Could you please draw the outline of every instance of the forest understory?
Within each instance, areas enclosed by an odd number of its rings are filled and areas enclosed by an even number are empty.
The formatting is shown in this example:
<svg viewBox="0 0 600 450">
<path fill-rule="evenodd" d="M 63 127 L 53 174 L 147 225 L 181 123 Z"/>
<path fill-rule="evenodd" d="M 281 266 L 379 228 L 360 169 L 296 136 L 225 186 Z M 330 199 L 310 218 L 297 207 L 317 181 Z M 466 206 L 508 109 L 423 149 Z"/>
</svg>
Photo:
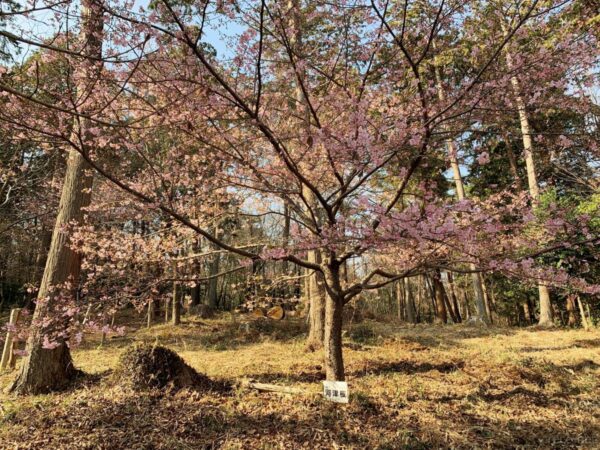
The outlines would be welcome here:
<svg viewBox="0 0 600 450">
<path fill-rule="evenodd" d="M 0 393 L 0 440 L 2 449 L 222 449 L 335 448 L 414 449 L 439 448 L 596 448 L 600 440 L 600 332 L 583 330 L 487 327 L 483 328 L 465 325 L 409 326 L 391 322 L 366 321 L 345 326 L 344 346 L 351 403 L 345 406 L 325 401 L 321 395 L 322 353 L 305 351 L 304 322 L 296 317 L 280 321 L 249 321 L 227 314 L 215 319 L 186 318 L 180 326 L 160 325 L 147 329 L 141 327 L 121 337 L 108 338 L 100 348 L 100 336 L 91 336 L 73 354 L 76 366 L 86 373 L 66 392 L 20 398 Z M 230 391 L 159 390 L 133 391 L 111 376 L 121 353 L 132 341 L 163 345 L 176 351 L 190 366 L 213 379 L 231 382 L 234 386 Z M 236 386 L 242 378 L 301 389 L 303 394 L 264 393 Z M 0 383 L 4 388 L 14 376 L 14 372 L 0 376 Z"/>
</svg>

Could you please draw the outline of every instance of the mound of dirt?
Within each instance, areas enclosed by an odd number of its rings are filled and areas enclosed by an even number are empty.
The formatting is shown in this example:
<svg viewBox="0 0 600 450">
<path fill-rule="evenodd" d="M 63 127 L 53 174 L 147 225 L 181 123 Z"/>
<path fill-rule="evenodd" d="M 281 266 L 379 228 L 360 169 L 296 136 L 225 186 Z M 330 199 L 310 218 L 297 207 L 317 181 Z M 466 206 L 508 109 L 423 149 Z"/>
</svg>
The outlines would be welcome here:
<svg viewBox="0 0 600 450">
<path fill-rule="evenodd" d="M 171 388 L 177 390 L 184 388 L 189 388 L 199 390 L 214 390 L 218 385 L 207 377 L 197 372 L 191 367 L 175 352 L 165 347 L 146 344 L 134 344 L 124 351 L 120 358 L 115 376 L 119 383 L 125 384 L 135 390 Z"/>
</svg>

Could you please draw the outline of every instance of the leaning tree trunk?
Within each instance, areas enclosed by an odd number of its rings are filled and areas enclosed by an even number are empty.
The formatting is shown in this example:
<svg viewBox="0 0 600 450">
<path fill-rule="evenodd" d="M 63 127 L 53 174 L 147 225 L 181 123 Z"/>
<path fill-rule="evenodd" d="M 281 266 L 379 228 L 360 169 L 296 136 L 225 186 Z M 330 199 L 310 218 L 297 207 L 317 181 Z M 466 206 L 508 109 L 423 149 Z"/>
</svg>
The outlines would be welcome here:
<svg viewBox="0 0 600 450">
<path fill-rule="evenodd" d="M 522 95 L 519 80 L 515 74 L 511 80 L 520 123 L 524 152 L 529 191 L 531 197 L 536 204 L 539 199 L 539 187 L 536 174 L 535 162 L 533 154 L 533 146 L 531 128 L 526 108 L 525 102 Z M 547 286 L 541 283 L 538 286 L 540 309 L 540 315 L 538 325 L 546 327 L 550 327 L 554 326 L 552 308 L 549 290 Z M 511 53 L 507 53 L 506 58 L 509 71 L 514 71 Z"/>
<path fill-rule="evenodd" d="M 38 300 L 33 317 L 33 323 L 26 347 L 27 355 L 23 362 L 20 372 L 11 389 L 12 391 L 24 394 L 35 394 L 62 388 L 70 381 L 77 372 L 73 365 L 69 349 L 63 339 L 55 349 L 43 349 L 44 336 L 50 331 L 39 325 L 44 319 L 52 315 L 58 302 L 56 294 L 52 292 L 53 288 L 58 287 L 70 282 L 72 287 L 68 293 L 73 296 L 77 287 L 80 269 L 80 256 L 69 247 L 69 236 L 64 227 L 71 223 L 79 223 L 82 218 L 82 207 L 89 204 L 92 179 L 86 171 L 88 167 L 80 153 L 72 151 L 70 155 L 60 201 L 59 209 L 46 266 L 38 295 Z"/>
<path fill-rule="evenodd" d="M 71 149 L 69 153 L 65 177 L 62 189 L 58 212 L 43 276 L 38 294 L 38 300 L 32 320 L 32 325 L 26 348 L 27 354 L 21 366 L 19 374 L 9 390 L 23 394 L 35 394 L 63 388 L 77 373 L 72 361 L 69 349 L 63 338 L 59 339 L 55 348 L 44 348 L 44 339 L 50 331 L 41 325 L 42 321 L 51 316 L 59 306 L 57 293 L 69 285 L 63 293 L 74 296 L 78 285 L 80 270 L 80 255 L 70 248 L 67 227 L 74 223 L 81 223 L 83 216 L 83 208 L 90 204 L 92 180 L 89 165 L 80 153 Z M 84 43 L 83 56 L 90 58 L 83 61 L 81 71 L 74 71 L 77 78 L 78 96 L 83 99 L 88 98 L 100 74 L 102 51 L 103 11 L 101 4 L 94 0 L 83 0 L 81 8 L 82 23 L 80 41 Z M 75 120 L 73 141 L 85 140 L 85 135 L 90 122 L 83 117 Z M 80 110 L 86 111 L 85 101 Z"/>
<path fill-rule="evenodd" d="M 581 299 L 579 295 L 577 295 L 576 298 L 580 313 L 582 325 L 583 327 L 586 331 L 590 329 L 590 325 L 587 319 L 583 306 Z"/>
</svg>

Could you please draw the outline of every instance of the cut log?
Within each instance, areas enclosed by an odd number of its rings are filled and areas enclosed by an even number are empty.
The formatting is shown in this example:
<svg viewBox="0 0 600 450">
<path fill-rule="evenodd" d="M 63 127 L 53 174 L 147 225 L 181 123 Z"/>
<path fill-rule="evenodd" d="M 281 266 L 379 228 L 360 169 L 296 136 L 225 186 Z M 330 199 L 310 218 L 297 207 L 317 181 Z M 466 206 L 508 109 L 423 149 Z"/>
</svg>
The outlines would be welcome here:
<svg viewBox="0 0 600 450">
<path fill-rule="evenodd" d="M 267 317 L 273 320 L 278 320 L 276 321 L 283 320 L 285 317 L 285 310 L 280 306 L 276 306 L 272 308 L 266 313 Z"/>
</svg>

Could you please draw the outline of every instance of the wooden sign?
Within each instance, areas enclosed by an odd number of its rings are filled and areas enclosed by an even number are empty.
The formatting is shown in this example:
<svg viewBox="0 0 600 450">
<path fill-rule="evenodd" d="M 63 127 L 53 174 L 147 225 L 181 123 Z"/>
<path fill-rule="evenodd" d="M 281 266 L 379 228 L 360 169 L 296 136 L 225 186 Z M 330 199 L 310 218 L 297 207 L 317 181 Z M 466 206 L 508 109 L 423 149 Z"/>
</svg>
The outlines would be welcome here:
<svg viewBox="0 0 600 450">
<path fill-rule="evenodd" d="M 347 382 L 339 381 L 323 381 L 324 390 L 323 394 L 326 399 L 333 402 L 342 403 L 349 403 L 349 394 Z"/>
</svg>

